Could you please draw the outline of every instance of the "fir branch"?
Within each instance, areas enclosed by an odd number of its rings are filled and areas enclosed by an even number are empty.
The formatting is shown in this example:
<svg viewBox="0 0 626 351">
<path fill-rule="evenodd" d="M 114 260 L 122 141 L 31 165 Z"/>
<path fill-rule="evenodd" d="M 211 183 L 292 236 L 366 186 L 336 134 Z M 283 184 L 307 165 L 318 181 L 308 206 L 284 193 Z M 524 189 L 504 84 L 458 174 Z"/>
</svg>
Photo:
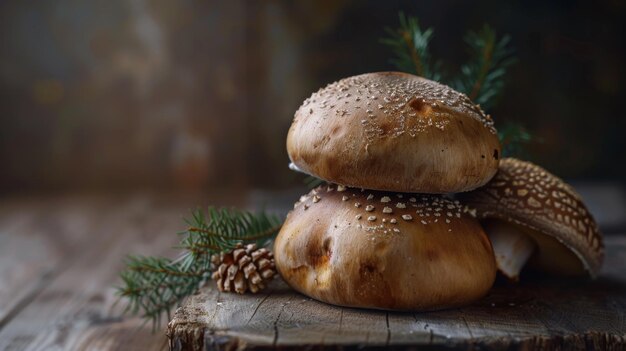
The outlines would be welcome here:
<svg viewBox="0 0 626 351">
<path fill-rule="evenodd" d="M 505 84 L 504 78 L 509 68 L 515 61 L 510 43 L 510 36 L 506 35 L 499 39 L 493 29 L 485 24 L 481 31 L 477 32 L 469 31 L 464 39 L 469 48 L 470 60 L 461 67 L 459 75 L 450 79 L 446 83 L 455 89 L 468 95 L 468 97 L 487 111 L 493 107 L 496 99 L 503 89 Z M 400 27 L 396 29 L 385 28 L 389 36 L 380 41 L 390 47 L 393 54 L 391 61 L 400 71 L 417 74 L 433 80 L 439 80 L 446 75 L 441 70 L 441 61 L 433 61 L 428 47 L 434 32 L 433 28 L 421 29 L 417 17 L 407 16 L 400 12 Z M 499 135 L 503 148 L 503 155 L 521 155 L 524 151 L 524 146 L 534 140 L 529 132 L 518 124 L 505 124 L 500 130 Z"/>
<path fill-rule="evenodd" d="M 180 260 L 187 263 L 194 262 L 204 262 L 207 269 L 210 264 L 210 256 L 214 253 L 232 249 L 238 242 L 257 242 L 260 246 L 268 238 L 273 237 L 281 227 L 282 222 L 278 217 L 269 215 L 263 212 L 255 214 L 245 211 L 230 209 L 221 209 L 209 208 L 206 216 L 200 211 L 194 211 L 192 221 L 188 221 L 189 229 L 182 233 L 184 236 L 179 247 L 186 250 Z"/>
<path fill-rule="evenodd" d="M 395 56 L 391 61 L 399 70 L 416 74 L 423 77 L 434 80 L 440 80 L 441 76 L 439 70 L 441 65 L 439 61 L 433 62 L 428 47 L 434 33 L 434 28 L 429 28 L 422 30 L 416 17 L 406 16 L 400 11 L 399 16 L 400 27 L 395 29 L 385 28 L 388 37 L 380 39 L 380 42 L 390 47 Z"/>
<path fill-rule="evenodd" d="M 521 125 L 516 123 L 508 123 L 498 128 L 498 135 L 501 142 L 503 157 L 509 157 L 513 156 L 520 157 L 525 157 L 525 146 L 530 143 L 539 141 Z"/>
<path fill-rule="evenodd" d="M 254 242 L 263 246 L 277 234 L 282 224 L 282 218 L 262 212 L 256 213 L 233 209 L 218 209 L 211 207 L 205 212 L 199 210 L 193 211 L 191 219 L 186 220 L 189 229 L 180 233 L 183 237 L 178 248 L 184 249 L 182 254 L 176 261 L 165 258 L 145 256 L 129 256 L 126 262 L 126 268 L 120 275 L 123 284 L 118 289 L 118 296 L 127 299 L 128 303 L 126 311 L 135 314 L 139 314 L 148 321 L 152 321 L 154 327 L 158 326 L 164 313 L 169 318 L 172 309 L 195 291 L 211 275 L 211 255 L 234 248 L 239 242 L 248 243 Z"/>
<path fill-rule="evenodd" d="M 183 271 L 180 266 L 165 258 L 138 256 L 130 256 L 126 262 L 127 268 L 121 274 L 123 286 L 118 288 L 118 295 L 128 300 L 126 311 L 135 314 L 140 314 L 144 319 L 153 321 L 153 328 L 160 324 L 162 315 L 166 314 L 169 320 L 171 309 L 178 304 L 187 296 L 193 293 L 204 278 L 203 274 L 198 271 Z"/>
<path fill-rule="evenodd" d="M 466 93 L 471 100 L 482 106 L 482 108 L 488 110 L 493 106 L 495 98 L 499 95 L 505 85 L 504 77 L 508 69 L 515 61 L 512 55 L 513 52 L 510 46 L 510 38 L 507 34 L 498 40 L 495 32 L 489 25 L 484 25 L 483 29 L 478 32 L 469 31 L 465 37 L 465 41 L 468 45 L 471 58 L 469 62 L 465 64 L 461 67 L 461 73 L 458 78 L 452 81 L 452 86 L 457 90 Z"/>
</svg>

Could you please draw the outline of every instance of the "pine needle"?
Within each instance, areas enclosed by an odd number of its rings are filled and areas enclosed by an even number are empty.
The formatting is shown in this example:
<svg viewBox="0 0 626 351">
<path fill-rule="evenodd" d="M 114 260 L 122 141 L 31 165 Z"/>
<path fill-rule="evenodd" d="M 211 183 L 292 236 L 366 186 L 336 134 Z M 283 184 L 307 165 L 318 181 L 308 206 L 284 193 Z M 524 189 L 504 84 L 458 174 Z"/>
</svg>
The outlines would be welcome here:
<svg viewBox="0 0 626 351">
<path fill-rule="evenodd" d="M 239 243 L 256 243 L 262 247 L 277 234 L 282 224 L 282 218 L 264 212 L 254 213 L 233 209 L 220 209 L 209 207 L 206 212 L 199 210 L 193 211 L 190 219 L 186 220 L 189 229 L 181 233 L 182 237 L 179 248 L 183 249 L 182 255 L 176 260 L 158 257 L 144 256 L 128 256 L 125 269 L 120 275 L 123 285 L 117 288 L 118 296 L 128 301 L 126 312 L 136 315 L 140 315 L 147 321 L 151 321 L 154 329 L 160 324 L 163 314 L 170 318 L 171 310 L 178 305 L 188 296 L 194 293 L 203 282 L 211 278 L 211 255 L 232 249 Z"/>
<path fill-rule="evenodd" d="M 391 49 L 392 57 L 391 61 L 399 71 L 416 74 L 437 81 L 441 81 L 443 76 L 447 78 L 443 83 L 449 85 L 456 90 L 465 93 L 473 101 L 487 111 L 492 109 L 505 86 L 505 77 L 510 67 L 515 61 L 510 43 L 512 39 L 507 34 L 498 39 L 495 30 L 486 24 L 479 32 L 469 31 L 463 39 L 469 48 L 469 61 L 462 65 L 458 74 L 454 77 L 450 77 L 442 71 L 442 63 L 438 60 L 433 60 L 429 48 L 434 32 L 433 28 L 422 29 L 417 18 L 412 16 L 406 16 L 401 12 L 399 16 L 399 27 L 394 29 L 385 28 L 388 35 L 380 41 Z M 499 134 L 502 142 L 504 155 L 518 155 L 523 154 L 524 146 L 534 140 L 529 132 L 518 124 L 509 124 L 502 127 Z"/>
<path fill-rule="evenodd" d="M 422 30 L 416 17 L 406 16 L 400 11 L 399 16 L 400 27 L 395 29 L 387 28 L 388 37 L 380 39 L 380 42 L 390 47 L 395 56 L 390 60 L 399 70 L 415 74 L 433 80 L 440 80 L 441 76 L 439 72 L 440 62 L 433 62 L 428 46 L 433 36 L 434 32 L 434 28 L 429 28 Z"/>
<path fill-rule="evenodd" d="M 528 130 L 518 123 L 508 123 L 498 128 L 498 133 L 502 146 L 502 151 L 503 157 L 509 157 L 513 156 L 520 157 L 526 157 L 525 146 L 532 142 L 540 142 Z"/>
<path fill-rule="evenodd" d="M 482 106 L 483 109 L 488 110 L 492 108 L 495 100 L 502 91 L 505 85 L 504 78 L 508 69 L 515 61 L 512 55 L 513 51 L 510 47 L 510 38 L 507 34 L 498 40 L 495 32 L 489 25 L 484 25 L 483 29 L 478 32 L 471 31 L 466 34 L 465 41 L 469 48 L 470 60 L 461 67 L 461 71 L 459 77 L 452 81 L 452 86 L 457 90 L 466 93 L 471 100 Z"/>
</svg>

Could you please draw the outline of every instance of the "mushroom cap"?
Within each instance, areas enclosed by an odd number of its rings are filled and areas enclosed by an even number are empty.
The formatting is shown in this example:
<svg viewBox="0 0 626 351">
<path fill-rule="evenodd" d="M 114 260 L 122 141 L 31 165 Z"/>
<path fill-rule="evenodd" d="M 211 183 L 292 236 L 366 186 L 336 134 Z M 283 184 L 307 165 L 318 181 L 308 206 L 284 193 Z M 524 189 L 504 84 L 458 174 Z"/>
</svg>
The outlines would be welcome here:
<svg viewBox="0 0 626 351">
<path fill-rule="evenodd" d="M 531 258 L 530 264 L 542 270 L 556 274 L 575 275 L 584 274 L 586 270 L 591 276 L 595 276 L 601 266 L 603 259 L 603 240 L 594 219 L 575 190 L 561 179 L 542 168 L 532 163 L 512 158 L 505 158 L 501 160 L 498 173 L 486 186 L 468 193 L 460 194 L 459 198 L 469 207 L 475 209 L 478 217 L 502 220 L 518 226 L 534 238 L 539 249 Z"/>
<path fill-rule="evenodd" d="M 303 172 L 334 183 L 361 188 L 401 192 L 444 193 L 468 191 L 483 185 L 494 175 L 497 170 L 501 148 L 492 119 L 466 96 L 442 84 L 409 74 L 396 72 L 379 72 L 346 78 L 322 88 L 305 101 L 296 113 L 287 138 L 287 151 L 292 162 Z"/>
<path fill-rule="evenodd" d="M 321 187 L 302 197 L 288 217 L 275 241 L 274 250 L 276 267 L 285 281 L 297 291 L 324 302 L 344 306 L 392 310 L 429 310 L 464 305 L 478 299 L 487 293 L 495 280 L 496 268 L 491 244 L 478 221 L 466 213 L 462 213 L 460 204 L 438 195 L 420 195 L 385 193 L 372 191 L 346 190 Z"/>
</svg>

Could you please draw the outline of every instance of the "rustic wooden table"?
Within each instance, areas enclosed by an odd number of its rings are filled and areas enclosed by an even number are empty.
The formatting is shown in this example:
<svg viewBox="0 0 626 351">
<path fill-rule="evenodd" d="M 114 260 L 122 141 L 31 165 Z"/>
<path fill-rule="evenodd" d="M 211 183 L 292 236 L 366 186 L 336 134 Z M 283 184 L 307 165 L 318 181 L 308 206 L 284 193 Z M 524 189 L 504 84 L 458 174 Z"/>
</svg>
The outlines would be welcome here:
<svg viewBox="0 0 626 351">
<path fill-rule="evenodd" d="M 195 206 L 207 203 L 241 205 L 243 196 L 218 195 L 214 198 L 193 199 L 158 196 L 122 196 L 90 197 L 80 196 L 44 198 L 16 198 L 0 200 L 0 350 L 168 350 L 164 328 L 167 320 L 156 333 L 140 319 L 123 316 L 124 303 L 116 304 L 115 285 L 120 283 L 118 275 L 124 264 L 123 260 L 129 253 L 176 256 L 176 251 L 171 249 L 178 239 L 175 233 L 184 228 L 183 218 Z"/>
<path fill-rule="evenodd" d="M 123 304 L 116 304 L 115 289 L 124 258 L 129 253 L 143 254 L 176 255 L 170 248 L 177 240 L 175 233 L 182 229 L 182 218 L 194 206 L 208 203 L 240 205 L 255 202 L 254 197 L 226 195 L 197 199 L 154 196 L 33 198 L 5 199 L 0 201 L 0 350 L 167 350 L 170 345 L 176 350 L 283 346 L 326 345 L 337 347 L 390 346 L 403 347 L 408 345 L 485 346 L 500 348 L 543 345 L 624 349 L 626 326 L 626 235 L 607 236 L 607 259 L 602 276 L 594 282 L 544 280 L 529 282 L 516 287 L 497 286 L 487 298 L 474 305 L 463 309 L 419 314 L 399 314 L 339 308 L 319 303 L 294 293 L 278 280 L 263 294 L 242 296 L 222 294 L 208 288 L 196 295 L 176 315 L 169 328 L 171 340 L 167 339 L 165 324 L 155 333 L 138 318 L 122 315 Z"/>
<path fill-rule="evenodd" d="M 171 350 L 205 350 L 264 349 L 276 347 L 283 349 L 299 349 L 307 347 L 357 348 L 378 347 L 401 349 L 418 346 L 430 348 L 442 347 L 492 349 L 626 349 L 626 236 L 607 237 L 607 257 L 602 275 L 596 281 L 560 280 L 535 277 L 532 281 L 516 285 L 500 283 L 482 300 L 471 306 L 457 309 L 423 313 L 396 313 L 336 307 L 319 302 L 296 293 L 279 280 L 261 294 L 242 296 L 219 292 L 213 288 L 205 288 L 189 300 L 187 304 L 178 310 L 168 327 Z"/>
</svg>

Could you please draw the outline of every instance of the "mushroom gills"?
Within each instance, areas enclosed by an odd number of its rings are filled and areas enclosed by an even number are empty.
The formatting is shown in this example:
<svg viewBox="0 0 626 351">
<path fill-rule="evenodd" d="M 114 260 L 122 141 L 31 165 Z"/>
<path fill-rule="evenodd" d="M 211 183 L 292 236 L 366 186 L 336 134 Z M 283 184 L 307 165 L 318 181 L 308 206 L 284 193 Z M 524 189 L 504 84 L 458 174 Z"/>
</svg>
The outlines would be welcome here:
<svg viewBox="0 0 626 351">
<path fill-rule="evenodd" d="M 499 220 L 488 220 L 483 223 L 486 232 L 490 239 L 492 244 L 498 270 L 510 280 L 515 281 L 519 280 L 519 273 L 526 264 L 528 260 L 536 249 L 537 245 L 529 235 L 515 225 Z"/>
</svg>

